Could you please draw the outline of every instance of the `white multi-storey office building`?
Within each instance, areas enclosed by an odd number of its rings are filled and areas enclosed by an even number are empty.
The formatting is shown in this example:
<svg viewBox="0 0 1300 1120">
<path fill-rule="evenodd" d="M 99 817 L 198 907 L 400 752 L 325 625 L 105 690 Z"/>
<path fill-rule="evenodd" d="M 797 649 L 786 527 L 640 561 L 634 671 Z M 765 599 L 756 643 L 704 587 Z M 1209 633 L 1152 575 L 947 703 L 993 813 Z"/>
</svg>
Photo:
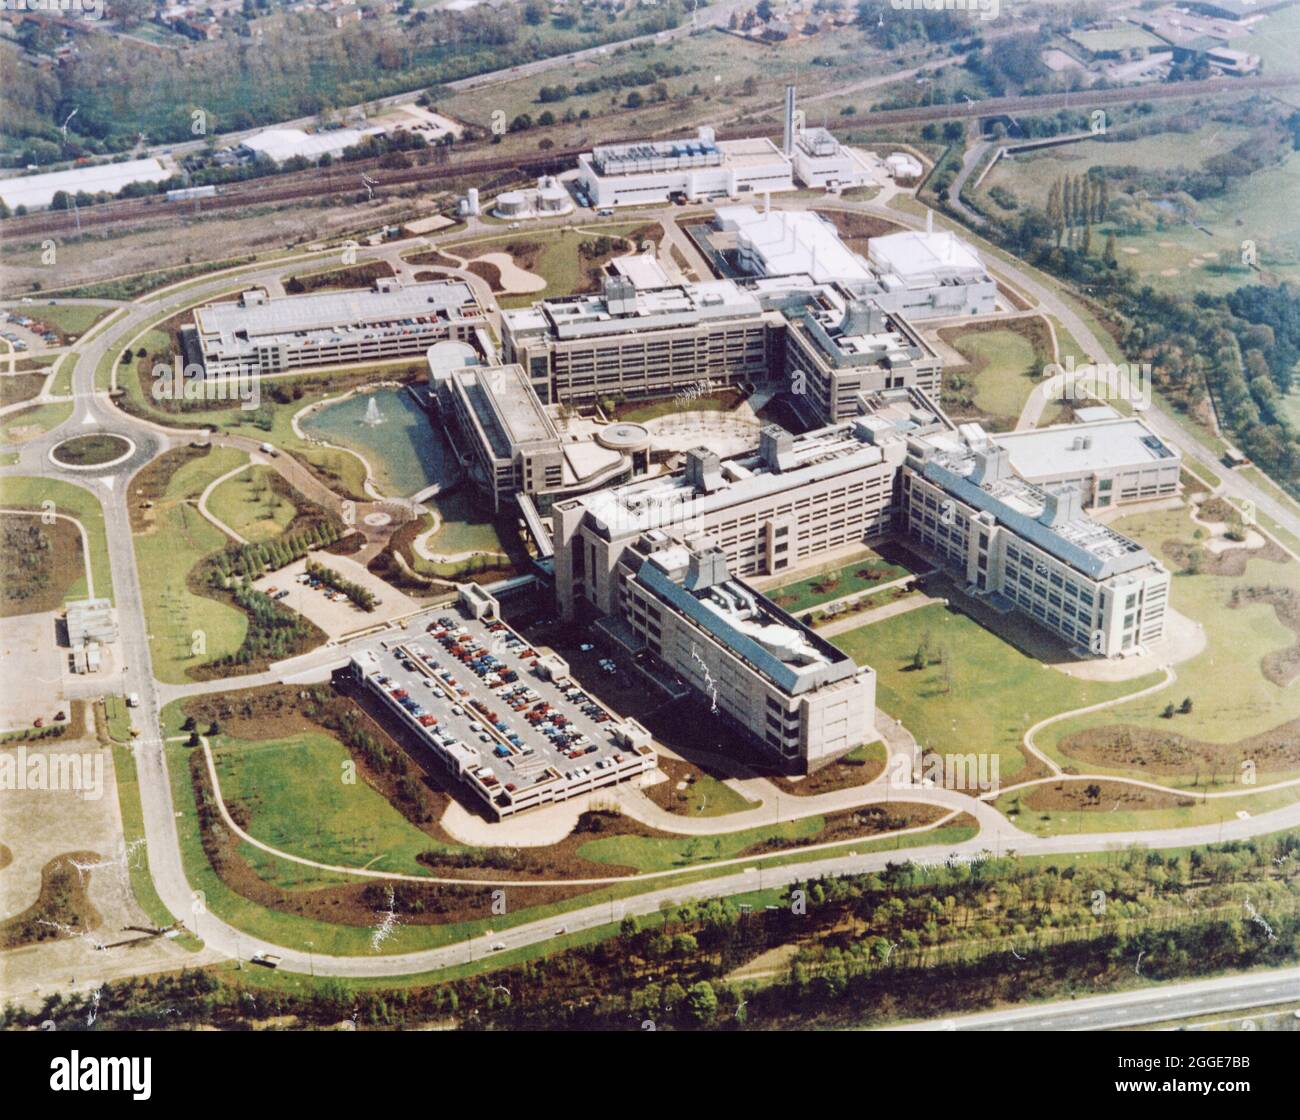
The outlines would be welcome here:
<svg viewBox="0 0 1300 1120">
<path fill-rule="evenodd" d="M 1009 453 L 987 437 L 977 425 L 964 425 L 959 434 L 912 438 L 902 473 L 901 520 L 911 540 L 961 574 L 974 593 L 989 596 L 996 606 L 1017 609 L 1082 650 L 1105 658 L 1137 653 L 1163 638 L 1170 585 L 1170 573 L 1140 545 L 1084 515 L 1077 486 L 1039 487 L 1014 475 Z"/>
<path fill-rule="evenodd" d="M 629 398 L 670 395 L 681 388 L 707 380 L 717 386 L 763 381 L 779 373 L 784 320 L 776 311 L 765 311 L 755 296 L 724 280 L 639 290 L 627 276 L 608 277 L 601 293 L 540 301 L 529 308 L 501 312 L 503 360 L 522 364 L 539 399 L 546 403 L 592 400 L 608 396 Z"/>
<path fill-rule="evenodd" d="M 875 675 L 729 573 L 723 550 L 704 540 L 680 542 L 657 530 L 644 534 L 628 552 L 627 563 L 621 566 L 616 612 L 629 626 L 633 646 L 647 650 L 681 677 L 716 710 L 788 769 L 806 773 L 875 738 Z"/>
<path fill-rule="evenodd" d="M 441 281 L 404 286 L 393 280 L 379 281 L 374 288 L 271 297 L 263 290 L 246 291 L 236 300 L 209 304 L 194 311 L 195 335 L 208 374 L 269 374 L 297 368 L 423 354 L 435 341 L 468 339 L 484 322 L 484 314 L 469 285 L 460 281 Z"/>
<path fill-rule="evenodd" d="M 556 503 L 553 508 L 556 597 L 562 617 L 571 618 L 583 603 L 601 615 L 614 612 L 617 581 L 614 572 L 627 549 L 647 531 L 657 529 L 679 534 L 708 534 L 721 549 L 732 572 L 741 577 L 780 573 L 813 556 L 888 532 L 893 514 L 894 477 L 905 455 L 905 440 L 884 438 L 890 425 L 864 418 L 796 436 L 773 424 L 763 429 L 756 452 L 724 460 L 705 447 L 688 451 L 684 470 Z"/>
</svg>

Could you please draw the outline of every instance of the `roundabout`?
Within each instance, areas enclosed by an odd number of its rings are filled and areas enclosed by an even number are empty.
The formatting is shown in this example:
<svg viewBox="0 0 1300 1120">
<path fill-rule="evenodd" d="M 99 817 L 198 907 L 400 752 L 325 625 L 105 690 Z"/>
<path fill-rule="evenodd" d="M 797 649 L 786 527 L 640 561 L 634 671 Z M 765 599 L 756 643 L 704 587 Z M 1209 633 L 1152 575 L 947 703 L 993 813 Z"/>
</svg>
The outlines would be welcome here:
<svg viewBox="0 0 1300 1120">
<path fill-rule="evenodd" d="M 49 461 L 60 467 L 69 470 L 100 470 L 117 466 L 131 458 L 137 449 L 135 443 L 128 437 L 111 433 L 100 432 L 94 434 L 73 436 L 56 443 L 48 452 Z"/>
</svg>

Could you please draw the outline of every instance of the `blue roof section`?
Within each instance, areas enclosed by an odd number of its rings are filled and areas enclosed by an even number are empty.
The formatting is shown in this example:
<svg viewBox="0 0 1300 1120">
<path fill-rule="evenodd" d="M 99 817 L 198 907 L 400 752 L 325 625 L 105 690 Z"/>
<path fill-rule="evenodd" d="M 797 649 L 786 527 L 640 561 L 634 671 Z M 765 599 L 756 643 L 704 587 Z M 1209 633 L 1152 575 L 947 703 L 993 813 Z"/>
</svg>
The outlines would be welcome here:
<svg viewBox="0 0 1300 1120">
<path fill-rule="evenodd" d="M 673 580 L 655 564 L 646 559 L 641 565 L 635 578 L 661 599 L 695 622 L 772 680 L 787 693 L 794 694 L 803 683 L 799 673 L 728 622 L 725 618 L 707 607 Z"/>
<path fill-rule="evenodd" d="M 1131 541 L 1132 550 L 1117 556 L 1100 556 L 1065 538 L 1037 519 L 1013 508 L 965 477 L 931 459 L 922 462 L 922 475 L 973 508 L 990 513 L 1001 523 L 1052 556 L 1096 580 L 1144 567 L 1152 562 L 1151 554 Z M 1117 541 L 1127 540 L 1116 534 L 1112 534 Z"/>
</svg>

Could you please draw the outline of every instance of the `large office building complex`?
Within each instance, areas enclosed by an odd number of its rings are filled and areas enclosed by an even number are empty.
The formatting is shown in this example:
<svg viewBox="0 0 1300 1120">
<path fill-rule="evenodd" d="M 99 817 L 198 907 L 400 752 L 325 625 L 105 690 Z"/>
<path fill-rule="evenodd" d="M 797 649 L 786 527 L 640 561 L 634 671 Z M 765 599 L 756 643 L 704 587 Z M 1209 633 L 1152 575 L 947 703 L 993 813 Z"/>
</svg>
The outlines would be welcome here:
<svg viewBox="0 0 1300 1120">
<path fill-rule="evenodd" d="M 707 380 L 718 386 L 766 380 L 780 372 L 783 320 L 779 314 L 765 311 L 756 297 L 726 280 L 677 285 L 649 290 L 640 289 L 626 276 L 608 277 L 601 293 L 540 301 L 529 308 L 502 311 L 503 359 L 522 365 L 537 396 L 545 403 L 590 400 L 611 396 L 629 398 L 668 395 L 685 386 Z"/>
<path fill-rule="evenodd" d="M 762 430 L 760 446 L 753 453 L 723 460 L 706 447 L 688 451 L 684 470 L 559 502 L 553 507 L 556 597 L 562 617 L 571 618 L 585 606 L 599 614 L 613 613 L 619 581 L 616 572 L 628 548 L 647 531 L 661 530 L 678 535 L 708 534 L 720 548 L 731 571 L 740 577 L 776 574 L 817 555 L 886 533 L 893 514 L 894 477 L 904 458 L 906 443 L 887 422 L 867 417 L 798 436 L 772 424 Z"/>
<path fill-rule="evenodd" d="M 794 406 L 815 422 L 830 424 L 848 419 L 860 413 L 860 395 L 887 389 L 915 387 L 938 398 L 943 361 L 904 319 L 886 314 L 876 302 L 855 297 L 849 289 L 836 285 L 824 285 L 807 293 L 801 304 L 788 306 L 785 363 Z"/>
<path fill-rule="evenodd" d="M 430 387 L 437 404 L 460 437 L 456 442 L 471 479 L 490 501 L 494 513 L 500 510 L 503 501 L 519 491 L 529 494 L 559 489 L 564 481 L 564 457 L 557 429 L 529 385 L 522 368 L 518 364 L 482 365 L 474 348 L 467 343 L 446 341 L 429 350 Z"/>
<path fill-rule="evenodd" d="M 626 629 L 625 644 L 638 653 L 644 649 L 690 684 L 694 691 L 787 769 L 809 772 L 875 737 L 875 675 L 729 573 L 724 551 L 710 542 L 691 539 L 682 542 L 657 529 L 644 534 L 629 549 L 620 570 L 614 617 Z"/>
<path fill-rule="evenodd" d="M 1163 637 L 1170 584 L 1170 573 L 1141 546 L 1087 516 L 1083 511 L 1081 490 L 1074 484 L 1040 487 L 1014 474 L 1011 453 L 991 439 L 976 425 L 964 425 L 959 432 L 912 439 L 902 474 L 902 518 L 909 536 L 922 548 L 959 573 L 975 595 L 986 595 L 997 608 L 1018 610 L 1088 654 L 1109 657 L 1138 653 Z"/>
<path fill-rule="evenodd" d="M 483 312 L 468 284 L 458 281 L 441 281 L 404 286 L 394 280 L 381 280 L 371 289 L 329 291 L 273 298 L 261 290 L 246 291 L 236 300 L 209 304 L 194 311 L 195 339 L 208 374 L 270 374 L 298 368 L 423 354 L 436 340 L 469 338 L 484 321 Z"/>
</svg>

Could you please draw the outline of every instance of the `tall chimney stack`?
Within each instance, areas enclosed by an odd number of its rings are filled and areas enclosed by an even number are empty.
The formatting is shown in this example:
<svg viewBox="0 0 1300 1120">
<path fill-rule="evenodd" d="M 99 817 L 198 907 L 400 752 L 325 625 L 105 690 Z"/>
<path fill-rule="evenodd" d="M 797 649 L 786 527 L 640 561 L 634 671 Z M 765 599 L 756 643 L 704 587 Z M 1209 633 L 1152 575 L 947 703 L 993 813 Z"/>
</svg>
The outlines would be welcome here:
<svg viewBox="0 0 1300 1120">
<path fill-rule="evenodd" d="M 792 158 L 795 136 L 796 87 L 792 84 L 786 86 L 785 95 L 785 117 L 783 147 L 783 152 L 785 156 Z"/>
</svg>

